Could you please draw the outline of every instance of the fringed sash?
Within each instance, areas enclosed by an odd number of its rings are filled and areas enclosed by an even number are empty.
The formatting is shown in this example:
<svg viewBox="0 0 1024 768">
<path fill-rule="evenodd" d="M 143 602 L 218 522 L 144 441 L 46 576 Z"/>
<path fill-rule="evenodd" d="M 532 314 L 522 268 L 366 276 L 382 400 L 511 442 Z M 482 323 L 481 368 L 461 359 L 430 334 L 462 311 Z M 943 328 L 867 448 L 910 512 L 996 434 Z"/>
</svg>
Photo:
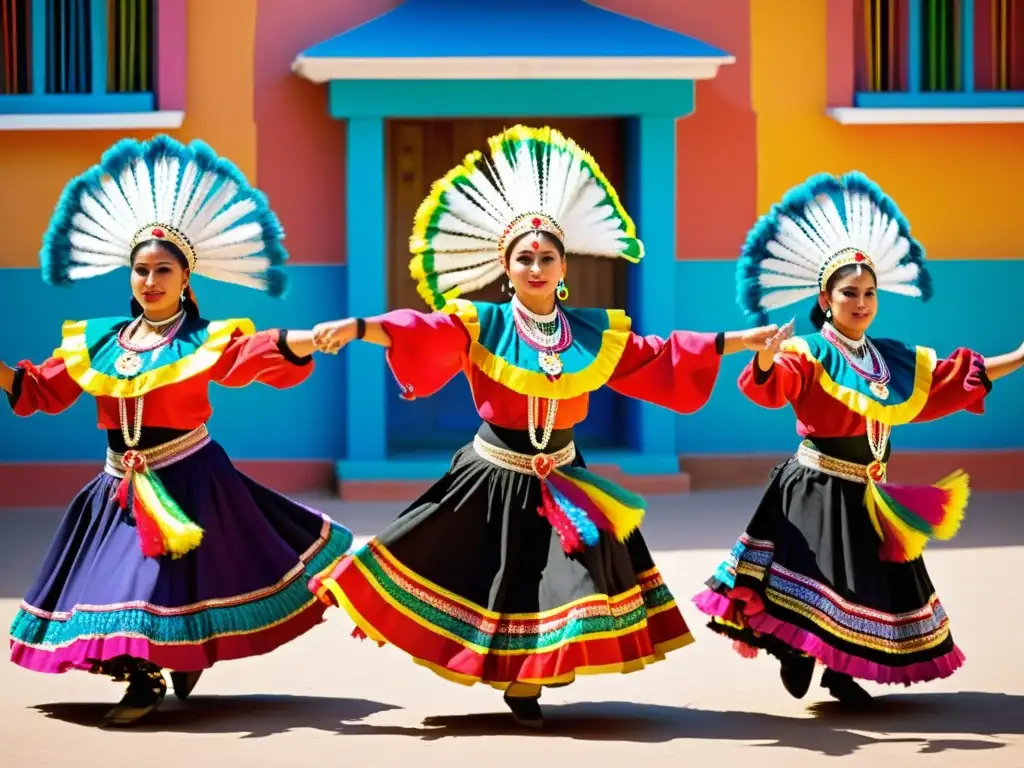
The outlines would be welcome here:
<svg viewBox="0 0 1024 768">
<path fill-rule="evenodd" d="M 805 442 L 799 447 L 796 456 L 800 464 L 832 476 L 866 485 L 864 500 L 872 525 L 882 542 L 879 555 L 884 562 L 908 562 L 920 557 L 927 543 L 932 539 L 949 540 L 956 534 L 964 516 L 969 494 L 969 477 L 960 469 L 931 486 L 915 486 L 886 483 L 886 464 L 878 460 L 864 465 L 824 455 Z"/>
<path fill-rule="evenodd" d="M 541 503 L 537 513 L 546 518 L 559 535 L 565 553 L 574 553 L 597 544 L 600 530 L 608 531 L 622 542 L 641 525 L 645 510 L 643 498 L 583 468 L 570 466 L 576 456 L 575 444 L 571 442 L 563 448 L 551 454 L 524 454 L 491 445 L 478 435 L 474 440 L 474 449 L 479 456 L 501 468 L 537 477 L 541 486 Z"/>
<path fill-rule="evenodd" d="M 114 494 L 120 509 L 130 510 L 135 520 L 142 551 L 148 557 L 167 555 L 177 559 L 200 545 L 204 531 L 186 515 L 166 490 L 154 471 L 178 462 L 194 454 L 211 441 L 206 425 L 202 425 L 191 432 L 173 440 L 150 449 L 126 451 L 123 455 L 107 449 L 105 472 L 120 479 Z"/>
</svg>

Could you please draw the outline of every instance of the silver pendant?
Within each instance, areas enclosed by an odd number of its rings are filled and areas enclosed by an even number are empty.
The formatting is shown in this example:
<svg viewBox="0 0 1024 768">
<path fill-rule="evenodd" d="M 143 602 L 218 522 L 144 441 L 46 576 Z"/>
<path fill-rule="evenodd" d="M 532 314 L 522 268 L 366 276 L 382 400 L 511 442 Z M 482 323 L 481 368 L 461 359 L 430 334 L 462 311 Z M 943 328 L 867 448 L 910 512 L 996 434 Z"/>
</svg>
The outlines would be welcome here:
<svg viewBox="0 0 1024 768">
<path fill-rule="evenodd" d="M 116 371 L 123 376 L 130 378 L 138 374 L 143 365 L 142 359 L 136 352 L 129 350 L 125 350 L 116 360 L 114 366 Z"/>
<path fill-rule="evenodd" d="M 553 376 L 558 376 L 563 371 L 563 365 L 557 353 L 539 352 L 539 364 L 542 370 L 547 374 Z"/>
<path fill-rule="evenodd" d="M 887 387 L 884 383 L 873 381 L 869 383 L 869 390 L 880 399 L 887 399 L 889 395 L 889 391 Z"/>
</svg>

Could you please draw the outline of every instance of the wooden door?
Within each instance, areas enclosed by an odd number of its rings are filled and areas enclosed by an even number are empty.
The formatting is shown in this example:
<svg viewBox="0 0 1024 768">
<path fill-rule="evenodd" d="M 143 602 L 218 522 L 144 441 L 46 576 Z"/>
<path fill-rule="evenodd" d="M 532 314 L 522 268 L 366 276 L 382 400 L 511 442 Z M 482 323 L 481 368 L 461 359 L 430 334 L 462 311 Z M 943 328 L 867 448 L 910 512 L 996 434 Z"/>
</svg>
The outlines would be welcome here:
<svg viewBox="0 0 1024 768">
<path fill-rule="evenodd" d="M 576 140 L 592 154 L 629 209 L 624 187 L 624 124 L 618 119 L 536 119 L 525 122 L 513 117 L 505 119 L 395 120 L 388 123 L 388 302 L 390 308 L 427 309 L 409 273 L 408 244 L 415 212 L 433 184 L 473 150 L 485 150 L 488 138 L 517 123 L 552 126 Z M 389 444 L 392 451 L 451 449 L 469 440 L 479 423 L 465 381 L 460 377 L 434 396 L 409 403 L 397 402 L 388 412 Z M 566 281 L 570 291 L 569 305 L 625 308 L 627 264 L 617 260 L 571 255 Z M 624 443 L 620 426 L 623 409 L 619 397 L 606 390 L 592 394 L 590 416 L 576 431 L 590 446 L 615 446 Z M 508 300 L 499 281 L 466 297 L 474 300 L 500 302 Z"/>
</svg>

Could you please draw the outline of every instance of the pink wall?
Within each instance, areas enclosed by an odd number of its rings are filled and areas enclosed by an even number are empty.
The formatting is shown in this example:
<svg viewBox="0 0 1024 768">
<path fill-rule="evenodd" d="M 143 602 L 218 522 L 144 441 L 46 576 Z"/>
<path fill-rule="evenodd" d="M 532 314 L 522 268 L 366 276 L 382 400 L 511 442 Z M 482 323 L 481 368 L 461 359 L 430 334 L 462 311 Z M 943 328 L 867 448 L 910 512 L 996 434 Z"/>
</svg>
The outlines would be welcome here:
<svg viewBox="0 0 1024 768">
<path fill-rule="evenodd" d="M 677 259 L 734 259 L 756 214 L 757 176 L 757 122 L 751 104 L 750 45 L 750 0 L 715 0 L 711 2 L 666 2 L 662 0 L 593 0 L 594 5 L 655 24 L 697 38 L 728 52 L 736 58 L 736 63 L 722 67 L 715 79 L 698 83 L 696 87 L 696 112 L 678 125 Z"/>
<path fill-rule="evenodd" d="M 292 264 L 344 264 L 345 134 L 343 123 L 328 116 L 327 85 L 307 82 L 291 72 L 291 63 L 300 51 L 376 17 L 399 4 L 398 0 L 302 0 L 300 11 L 295 0 L 258 0 L 256 29 L 255 114 L 257 129 L 258 183 L 270 199 L 285 228 Z"/>
</svg>

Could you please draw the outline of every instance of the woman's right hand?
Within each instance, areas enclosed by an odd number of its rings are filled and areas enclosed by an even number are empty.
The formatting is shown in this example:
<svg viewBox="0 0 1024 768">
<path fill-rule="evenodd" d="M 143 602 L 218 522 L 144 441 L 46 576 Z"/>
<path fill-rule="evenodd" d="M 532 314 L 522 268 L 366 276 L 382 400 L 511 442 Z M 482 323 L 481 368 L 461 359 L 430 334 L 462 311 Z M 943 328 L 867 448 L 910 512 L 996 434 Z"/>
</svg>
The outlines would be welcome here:
<svg viewBox="0 0 1024 768">
<path fill-rule="evenodd" d="M 765 341 L 762 349 L 758 350 L 756 359 L 758 367 L 763 371 L 769 371 L 772 367 L 774 363 L 774 359 L 781 346 L 785 341 L 793 336 L 795 327 L 795 320 L 791 320 L 780 328 L 776 333 Z"/>
<path fill-rule="evenodd" d="M 317 351 L 328 354 L 335 354 L 356 337 L 357 331 L 357 326 L 355 318 L 348 318 L 344 319 L 317 324 L 313 329 L 313 341 L 314 347 Z"/>
</svg>

